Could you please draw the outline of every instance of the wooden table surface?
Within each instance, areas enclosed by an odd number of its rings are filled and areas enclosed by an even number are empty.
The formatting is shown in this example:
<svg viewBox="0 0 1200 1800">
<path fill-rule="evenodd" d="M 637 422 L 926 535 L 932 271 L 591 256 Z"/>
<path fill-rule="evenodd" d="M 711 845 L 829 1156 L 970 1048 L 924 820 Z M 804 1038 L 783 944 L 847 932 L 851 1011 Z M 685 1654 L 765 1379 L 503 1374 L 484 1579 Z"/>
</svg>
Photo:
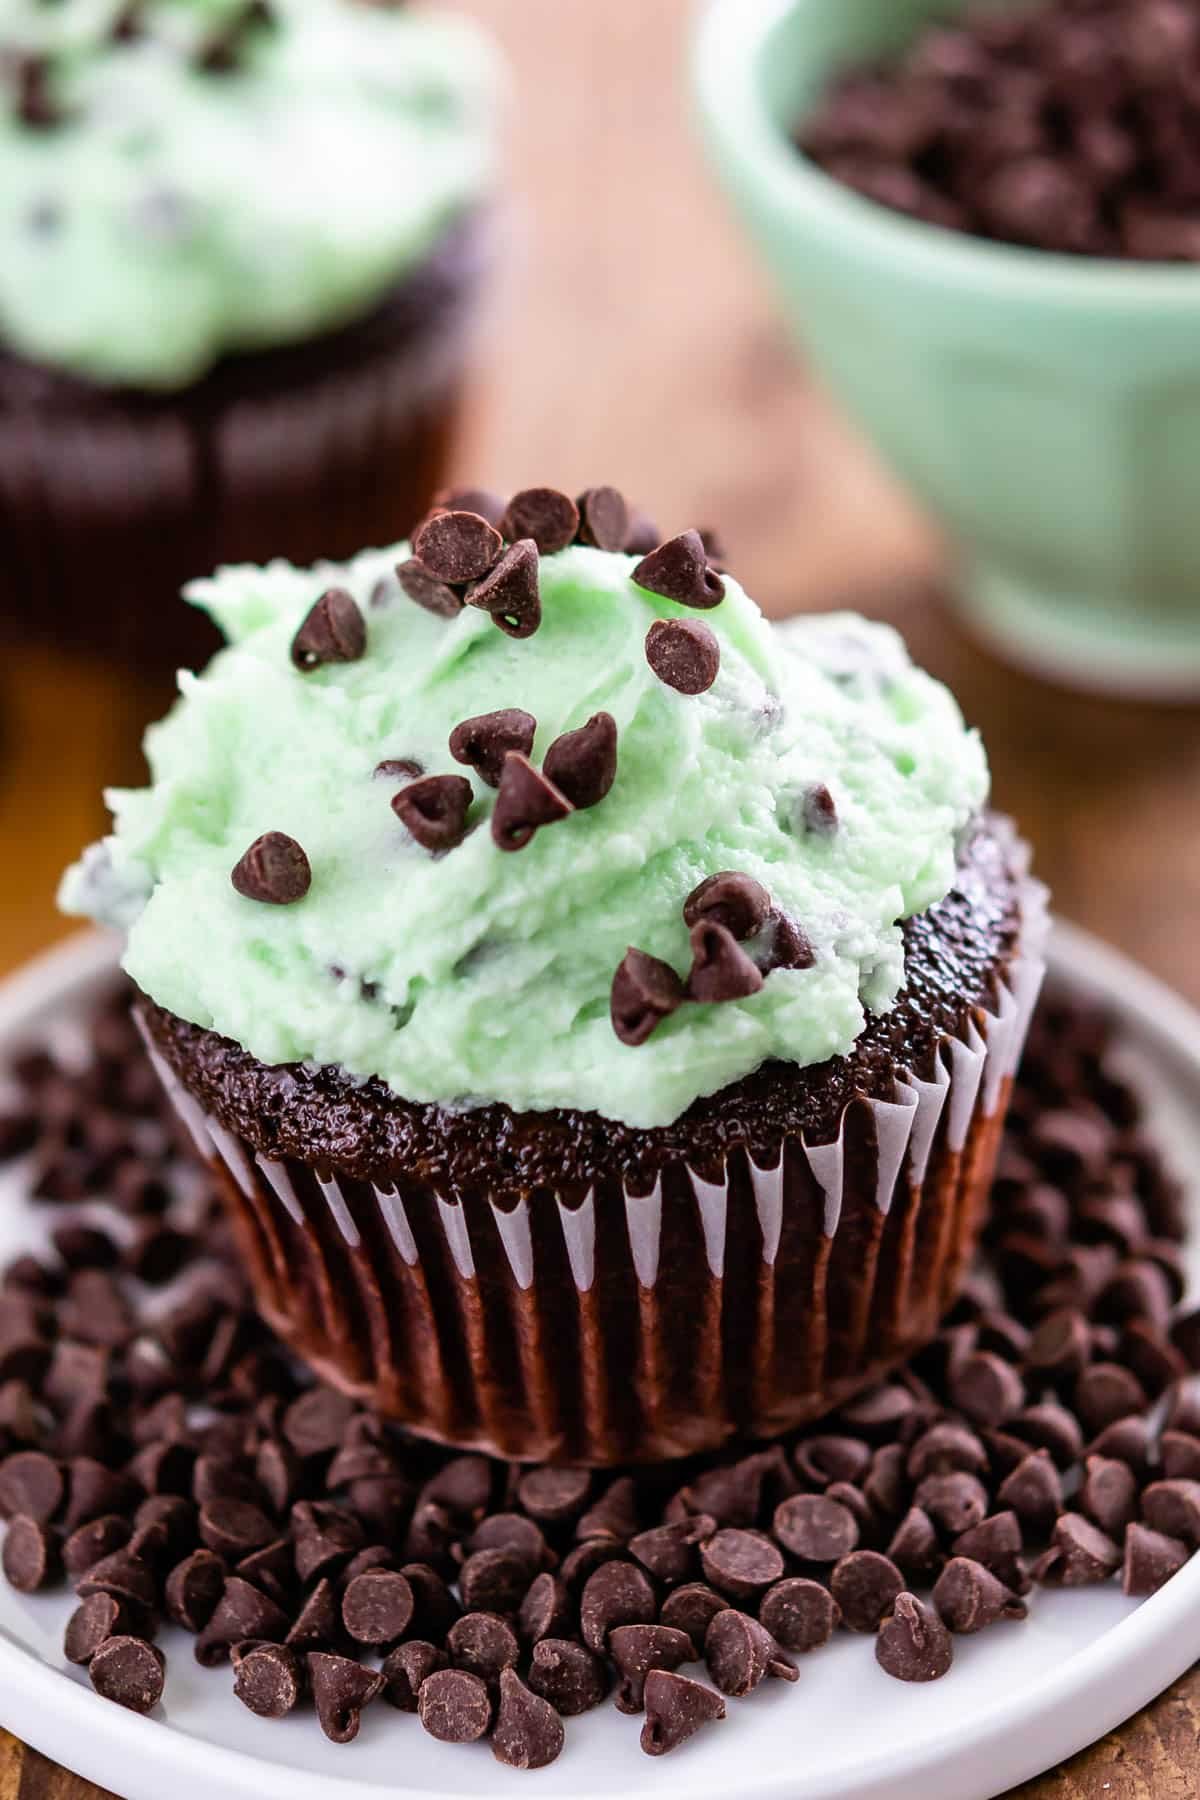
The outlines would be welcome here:
<svg viewBox="0 0 1200 1800">
<path fill-rule="evenodd" d="M 938 537 L 905 501 L 807 377 L 692 141 L 682 71 L 690 0 L 458 0 L 493 27 L 513 62 L 520 99 L 510 125 L 513 210 L 508 274 L 496 299 L 477 403 L 459 459 L 461 476 L 508 489 L 544 480 L 569 489 L 612 480 L 653 511 L 665 528 L 718 524 L 738 575 L 771 613 L 849 602 L 898 623 L 924 664 L 951 683 L 990 747 L 997 800 L 1021 820 L 1062 913 L 1125 948 L 1200 1003 L 1195 921 L 1200 904 L 1200 714 L 1099 703 L 1055 693 L 1002 667 L 965 639 L 939 598 L 950 579 Z M 138 683 L 49 655 L 0 658 L 0 971 L 65 930 L 52 908 L 60 866 L 102 826 L 100 783 L 138 778 L 137 734 L 159 697 Z M 1200 1673 L 1066 1768 L 1020 1789 L 1021 1800 L 1190 1800 L 1199 1793 Z M 98 1792 L 0 1734 L 0 1800 L 98 1800 Z"/>
</svg>

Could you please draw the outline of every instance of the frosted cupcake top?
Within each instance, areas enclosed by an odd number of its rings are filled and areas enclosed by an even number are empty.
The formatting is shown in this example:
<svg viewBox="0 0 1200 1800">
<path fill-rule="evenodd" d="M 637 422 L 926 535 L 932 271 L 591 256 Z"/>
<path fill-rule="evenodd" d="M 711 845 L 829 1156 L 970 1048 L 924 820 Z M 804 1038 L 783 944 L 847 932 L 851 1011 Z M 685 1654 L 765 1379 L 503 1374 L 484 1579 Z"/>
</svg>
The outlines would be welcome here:
<svg viewBox="0 0 1200 1800">
<path fill-rule="evenodd" d="M 190 589 L 230 640 L 201 676 L 181 675 L 181 699 L 147 737 L 151 786 L 108 795 L 116 828 L 64 878 L 63 906 L 127 928 L 126 970 L 156 1003 L 238 1042 L 266 1064 L 308 1061 L 383 1080 L 409 1101 L 591 1110 L 639 1127 L 657 1127 L 772 1057 L 807 1066 L 851 1049 L 869 1010 L 890 1009 L 905 977 L 900 921 L 933 905 L 954 885 L 957 837 L 987 797 L 986 757 L 946 689 L 912 666 L 898 635 L 850 615 L 803 617 L 773 628 L 731 576 L 714 571 L 695 532 L 656 547 L 610 489 L 571 500 L 537 489 L 502 507 L 483 494 L 431 518 L 409 546 L 364 554 L 347 566 L 230 568 Z"/>
<path fill-rule="evenodd" d="M 361 316 L 422 260 L 451 223 L 486 194 L 492 174 L 496 74 L 491 53 L 472 28 L 455 20 L 354 0 L 6 0 L 0 37 L 0 345 L 30 360 L 111 385 L 173 390 L 197 379 L 224 353 L 293 343 Z"/>
</svg>

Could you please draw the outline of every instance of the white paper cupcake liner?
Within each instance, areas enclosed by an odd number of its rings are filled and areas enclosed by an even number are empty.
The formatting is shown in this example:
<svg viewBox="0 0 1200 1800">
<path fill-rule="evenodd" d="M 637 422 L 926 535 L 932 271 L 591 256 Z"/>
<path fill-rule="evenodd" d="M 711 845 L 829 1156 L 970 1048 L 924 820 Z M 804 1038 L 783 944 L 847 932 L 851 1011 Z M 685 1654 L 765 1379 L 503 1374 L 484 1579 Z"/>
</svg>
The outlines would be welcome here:
<svg viewBox="0 0 1200 1800">
<path fill-rule="evenodd" d="M 771 1436 L 826 1412 L 928 1341 L 954 1297 L 977 1240 L 1011 1085 L 1041 983 L 1048 921 L 1045 888 L 1026 877 L 1021 881 L 1021 940 L 991 1005 L 976 1009 L 960 1034 L 942 1038 L 928 1079 L 901 1072 L 891 1098 L 851 1101 L 831 1142 L 785 1137 L 776 1162 L 761 1167 L 743 1147 L 732 1152 L 717 1179 L 679 1162 L 664 1169 L 649 1192 L 638 1195 L 618 1181 L 597 1184 L 578 1204 L 544 1191 L 507 1206 L 482 1195 L 458 1204 L 424 1187 L 370 1182 L 258 1151 L 201 1108 L 151 1041 L 153 1063 L 203 1155 L 221 1172 L 264 1316 L 324 1377 L 362 1396 L 418 1433 L 516 1459 L 608 1464 L 692 1454 L 732 1439 Z"/>
</svg>

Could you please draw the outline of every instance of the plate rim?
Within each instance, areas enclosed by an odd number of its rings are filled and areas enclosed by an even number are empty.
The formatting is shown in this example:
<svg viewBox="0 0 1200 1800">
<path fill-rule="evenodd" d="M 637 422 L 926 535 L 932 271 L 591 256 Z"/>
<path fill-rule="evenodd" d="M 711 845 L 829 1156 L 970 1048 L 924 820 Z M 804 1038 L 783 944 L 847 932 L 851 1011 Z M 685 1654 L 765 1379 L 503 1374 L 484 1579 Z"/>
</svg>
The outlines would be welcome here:
<svg viewBox="0 0 1200 1800">
<path fill-rule="evenodd" d="M 1039 1689 L 1034 1705 L 1026 1692 L 999 1699 L 987 1712 L 952 1720 L 926 1739 L 899 1752 L 879 1746 L 855 1767 L 852 1787 L 844 1771 L 815 1785 L 794 1768 L 760 1775 L 747 1771 L 745 1793 L 759 1800 L 882 1800 L 899 1792 L 896 1783 L 919 1780 L 925 1800 L 983 1800 L 1044 1772 L 1105 1735 L 1154 1699 L 1200 1658 L 1200 1557 L 1199 1553 L 1166 1586 L 1068 1660 Z M 118 1792 L 129 1768 L 139 1770 L 138 1793 L 161 1793 L 172 1780 L 181 1794 L 220 1792 L 230 1800 L 295 1800 L 305 1792 L 304 1770 L 245 1750 L 214 1744 L 179 1726 L 137 1716 L 107 1702 L 0 1633 L 0 1721 L 36 1749 L 82 1776 Z M 1137 962 L 1080 928 L 1056 919 L 1050 940 L 1049 973 L 1106 1001 L 1200 1088 L 1200 1012 Z M 0 981 L 0 1042 L 32 1028 L 40 1014 L 84 994 L 116 966 L 119 939 L 91 930 L 71 935 Z M 689 1760 L 628 1794 L 627 1800 L 674 1792 L 691 1800 L 726 1800 L 727 1780 L 705 1781 L 703 1765 Z M 318 1776 L 320 1800 L 354 1800 L 390 1790 L 409 1800 L 446 1800 L 446 1790 L 383 1786 L 374 1780 Z M 612 1800 L 611 1789 L 563 1790 L 544 1785 L 548 1770 L 537 1788 L 543 1800 Z M 198 1755 L 204 1759 L 203 1788 L 194 1788 L 191 1765 Z M 976 1787 L 981 1766 L 987 1768 L 987 1789 Z"/>
</svg>

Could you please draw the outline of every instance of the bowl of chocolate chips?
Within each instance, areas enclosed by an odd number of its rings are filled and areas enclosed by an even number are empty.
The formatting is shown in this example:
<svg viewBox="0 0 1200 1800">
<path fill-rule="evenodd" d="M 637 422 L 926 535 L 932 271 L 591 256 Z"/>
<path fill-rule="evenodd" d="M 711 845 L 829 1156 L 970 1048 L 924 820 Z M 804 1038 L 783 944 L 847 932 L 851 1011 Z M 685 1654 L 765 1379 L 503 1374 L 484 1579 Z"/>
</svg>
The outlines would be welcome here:
<svg viewBox="0 0 1200 1800">
<path fill-rule="evenodd" d="M 1073 685 L 1176 699 L 1200 694 L 1200 514 L 1190 490 L 1200 443 L 1200 11 L 1196 0 L 712 0 L 699 28 L 694 66 L 701 112 L 715 165 L 777 282 L 786 310 L 816 368 L 901 477 L 946 527 L 961 556 L 960 602 L 974 627 L 1017 660 Z"/>
</svg>

